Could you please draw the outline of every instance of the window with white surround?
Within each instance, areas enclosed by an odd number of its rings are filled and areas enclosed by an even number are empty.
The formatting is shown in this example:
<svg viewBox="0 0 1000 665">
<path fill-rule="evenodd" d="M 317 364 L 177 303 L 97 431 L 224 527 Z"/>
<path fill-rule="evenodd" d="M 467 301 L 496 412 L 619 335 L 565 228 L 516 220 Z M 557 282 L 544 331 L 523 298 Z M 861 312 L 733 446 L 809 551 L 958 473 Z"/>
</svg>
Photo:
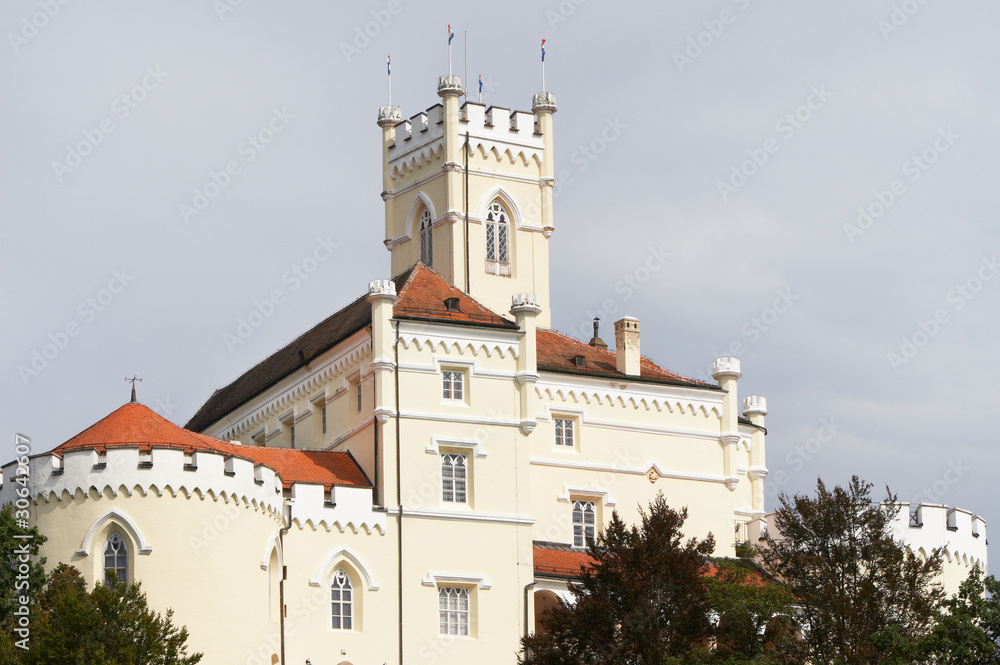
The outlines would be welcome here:
<svg viewBox="0 0 1000 665">
<path fill-rule="evenodd" d="M 442 388 L 442 395 L 444 399 L 464 400 L 464 373 L 460 370 L 444 370 L 442 374 L 443 378 Z"/>
<path fill-rule="evenodd" d="M 432 221 L 430 212 L 428 208 L 424 207 L 419 220 L 419 241 L 420 261 L 429 266 L 432 266 L 433 256 Z"/>
<path fill-rule="evenodd" d="M 469 590 L 465 588 L 443 586 L 438 588 L 439 594 L 439 633 L 443 635 L 469 636 L 470 612 Z"/>
<path fill-rule="evenodd" d="M 467 503 L 467 471 L 466 456 L 462 454 L 447 453 L 441 455 L 442 483 L 442 500 L 446 502 L 461 503 Z"/>
<path fill-rule="evenodd" d="M 594 501 L 580 500 L 572 500 L 572 507 L 573 543 L 574 547 L 586 547 L 588 539 L 594 539 L 596 535 L 596 509 Z"/>
<path fill-rule="evenodd" d="M 509 247 L 509 215 L 499 199 L 493 199 L 487 210 L 485 227 L 486 239 L 486 249 L 485 253 L 487 273 L 502 276 L 510 276 Z"/>
<path fill-rule="evenodd" d="M 128 571 L 128 545 L 119 533 L 112 533 L 106 542 L 104 553 L 105 585 L 112 586 L 112 578 L 116 582 L 129 584 Z"/>
<path fill-rule="evenodd" d="M 363 392 L 362 388 L 362 384 L 359 379 L 359 381 L 356 387 L 356 411 L 361 412 L 362 408 Z"/>
<path fill-rule="evenodd" d="M 558 446 L 570 447 L 571 448 L 575 445 L 574 430 L 574 420 L 570 418 L 562 418 L 554 417 L 555 429 L 555 444 Z"/>
<path fill-rule="evenodd" d="M 354 602 L 350 578 L 342 567 L 334 573 L 331 584 L 331 598 L 332 628 L 336 630 L 353 630 L 353 614 Z"/>
</svg>

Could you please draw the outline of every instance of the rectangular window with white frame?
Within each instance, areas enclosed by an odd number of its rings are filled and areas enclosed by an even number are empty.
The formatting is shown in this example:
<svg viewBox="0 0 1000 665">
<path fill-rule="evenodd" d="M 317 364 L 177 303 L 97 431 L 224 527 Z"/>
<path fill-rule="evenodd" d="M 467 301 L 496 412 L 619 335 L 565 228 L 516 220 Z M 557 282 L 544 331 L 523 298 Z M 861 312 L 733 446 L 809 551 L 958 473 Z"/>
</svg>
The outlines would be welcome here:
<svg viewBox="0 0 1000 665">
<path fill-rule="evenodd" d="M 560 447 L 573 448 L 575 445 L 575 423 L 573 419 L 564 417 L 554 417 L 555 429 L 555 444 Z"/>
<path fill-rule="evenodd" d="M 443 587 L 438 587 L 439 605 L 439 631 L 440 635 L 463 636 L 470 636 L 470 608 L 469 589 L 457 587 Z"/>
<path fill-rule="evenodd" d="M 446 502 L 467 504 L 467 461 L 465 455 L 452 453 L 441 454 L 442 492 L 442 501 Z"/>
<path fill-rule="evenodd" d="M 593 540 L 596 536 L 596 506 L 594 501 L 581 500 L 577 499 L 572 502 L 573 547 L 586 547 L 588 540 Z"/>
<path fill-rule="evenodd" d="M 460 370 L 443 370 L 442 375 L 442 395 L 444 399 L 451 400 L 464 400 L 464 372 Z"/>
</svg>

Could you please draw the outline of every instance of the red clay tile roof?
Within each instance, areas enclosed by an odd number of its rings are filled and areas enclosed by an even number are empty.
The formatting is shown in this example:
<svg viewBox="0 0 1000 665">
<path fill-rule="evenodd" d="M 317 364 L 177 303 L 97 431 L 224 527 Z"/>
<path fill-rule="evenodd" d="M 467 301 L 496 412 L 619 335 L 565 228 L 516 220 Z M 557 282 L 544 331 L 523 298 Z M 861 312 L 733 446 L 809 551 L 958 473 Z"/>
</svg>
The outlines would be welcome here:
<svg viewBox="0 0 1000 665">
<path fill-rule="evenodd" d="M 215 391 L 184 427 L 195 432 L 202 431 L 227 414 L 304 366 L 313 359 L 371 323 L 371 304 L 363 296 L 324 320 L 244 373 L 230 384 Z M 399 318 L 517 329 L 515 324 L 497 315 L 457 288 L 436 272 L 422 263 L 418 263 L 394 278 L 398 298 L 394 308 L 394 315 Z M 445 298 L 458 298 L 458 313 L 446 310 Z"/>
<path fill-rule="evenodd" d="M 395 318 L 420 319 L 507 328 L 516 330 L 517 326 L 513 322 L 498 315 L 456 287 L 433 269 L 421 263 L 417 263 L 409 272 L 409 276 L 397 291 L 398 299 L 394 307 Z M 459 311 L 448 311 L 444 301 L 449 298 L 457 298 Z"/>
<path fill-rule="evenodd" d="M 371 307 L 365 296 L 361 297 L 309 330 L 250 369 L 230 384 L 214 392 L 185 426 L 189 431 L 202 431 L 224 416 L 304 366 L 313 359 L 371 323 Z M 516 324 L 492 311 L 458 288 L 430 267 L 418 263 L 393 279 L 398 298 L 394 306 L 394 317 L 409 320 L 422 320 L 516 330 Z M 601 350 L 552 330 L 539 330 L 537 334 L 538 352 L 538 366 L 540 370 L 589 376 L 612 377 L 629 381 L 638 379 L 616 371 L 615 351 Z M 647 358 L 642 358 L 639 380 L 718 390 L 717 386 L 684 377 L 666 370 Z M 586 359 L 586 368 L 577 368 L 571 358 L 582 354 Z M 457 298 L 458 311 L 450 311 L 444 303 L 448 298 Z"/>
<path fill-rule="evenodd" d="M 594 563 L 594 559 L 584 551 L 572 549 L 568 546 L 548 543 L 543 544 L 536 542 L 533 548 L 534 576 L 568 578 L 577 578 L 582 568 Z"/>
<path fill-rule="evenodd" d="M 640 360 L 640 377 L 629 376 L 617 370 L 615 352 L 594 347 L 555 331 L 539 329 L 537 333 L 537 362 L 538 370 L 591 376 L 610 377 L 621 379 L 626 382 L 637 379 L 667 384 L 719 390 L 718 386 L 687 378 L 667 370 L 645 357 Z M 572 360 L 576 355 L 583 355 L 586 361 L 585 367 L 577 367 Z"/>
<path fill-rule="evenodd" d="M 565 544 L 534 541 L 533 551 L 534 573 L 536 577 L 552 577 L 572 579 L 579 578 L 581 570 L 595 563 L 594 559 L 585 551 L 574 549 Z M 738 565 L 746 567 L 747 576 L 744 583 L 759 587 L 768 584 L 763 574 L 751 565 L 741 561 Z M 703 577 L 715 577 L 718 573 L 718 565 L 710 563 L 705 568 Z"/>
<path fill-rule="evenodd" d="M 280 475 L 286 488 L 295 482 L 322 484 L 327 489 L 335 485 L 344 486 L 371 487 L 371 484 L 352 456 L 343 452 L 296 450 L 240 446 L 189 431 L 172 423 L 142 404 L 128 403 L 51 451 L 59 456 L 70 451 L 88 449 L 104 451 L 109 447 L 137 447 L 142 451 L 148 451 L 153 447 L 182 449 L 186 452 L 210 452 L 242 458 L 267 466 Z"/>
</svg>

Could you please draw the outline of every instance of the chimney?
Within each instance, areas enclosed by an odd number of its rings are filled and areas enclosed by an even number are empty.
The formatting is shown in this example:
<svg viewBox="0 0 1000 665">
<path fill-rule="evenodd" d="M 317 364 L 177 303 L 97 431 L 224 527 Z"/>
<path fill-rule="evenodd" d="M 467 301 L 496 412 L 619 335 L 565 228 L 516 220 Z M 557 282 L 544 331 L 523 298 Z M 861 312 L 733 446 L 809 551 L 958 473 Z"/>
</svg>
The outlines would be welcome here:
<svg viewBox="0 0 1000 665">
<path fill-rule="evenodd" d="M 593 320 L 593 337 L 588 343 L 590 346 L 601 349 L 607 349 L 607 344 L 600 339 L 599 332 L 599 317 L 595 317 Z"/>
<path fill-rule="evenodd" d="M 615 322 L 616 362 L 618 371 L 628 375 L 636 376 L 640 375 L 640 363 L 639 320 L 633 317 L 626 316 Z"/>
</svg>

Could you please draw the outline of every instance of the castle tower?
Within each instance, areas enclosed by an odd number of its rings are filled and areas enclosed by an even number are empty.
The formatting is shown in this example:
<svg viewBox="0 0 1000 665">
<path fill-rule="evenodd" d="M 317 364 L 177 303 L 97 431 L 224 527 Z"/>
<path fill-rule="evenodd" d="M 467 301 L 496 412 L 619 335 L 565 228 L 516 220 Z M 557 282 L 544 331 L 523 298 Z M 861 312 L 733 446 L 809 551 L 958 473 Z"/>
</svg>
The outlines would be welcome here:
<svg viewBox="0 0 1000 665">
<path fill-rule="evenodd" d="M 385 203 L 385 245 L 391 252 L 391 274 L 398 274 L 421 260 L 495 312 L 506 312 L 515 293 L 536 293 L 542 311 L 537 317 L 538 327 L 550 328 L 548 241 L 554 229 L 552 204 L 554 179 L 552 128 L 552 115 L 556 110 L 554 94 L 545 92 L 533 95 L 532 114 L 469 102 L 458 104 L 464 90 L 460 76 L 441 76 L 437 86 L 442 102 L 404 121 L 397 106 L 384 106 L 379 110 L 378 123 L 382 129 L 383 177 L 382 197 Z"/>
</svg>

